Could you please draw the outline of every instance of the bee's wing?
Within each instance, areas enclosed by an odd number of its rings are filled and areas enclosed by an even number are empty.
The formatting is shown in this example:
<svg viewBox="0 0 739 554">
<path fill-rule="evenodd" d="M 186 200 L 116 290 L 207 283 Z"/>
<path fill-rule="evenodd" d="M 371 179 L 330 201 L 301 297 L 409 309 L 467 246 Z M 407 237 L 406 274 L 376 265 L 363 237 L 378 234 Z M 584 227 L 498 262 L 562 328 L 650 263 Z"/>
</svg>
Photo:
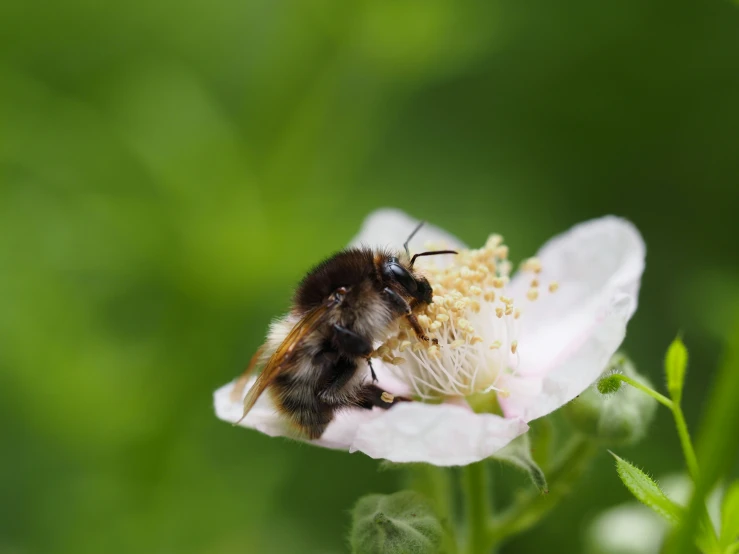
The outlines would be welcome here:
<svg viewBox="0 0 739 554">
<path fill-rule="evenodd" d="M 336 295 L 332 295 L 326 302 L 306 313 L 297 323 L 269 359 L 253 385 L 248 392 L 244 400 L 244 410 L 241 420 L 247 415 L 266 388 L 280 373 L 290 367 L 294 350 L 302 343 L 303 339 L 316 329 L 324 322 L 331 311 L 342 300 Z"/>
</svg>

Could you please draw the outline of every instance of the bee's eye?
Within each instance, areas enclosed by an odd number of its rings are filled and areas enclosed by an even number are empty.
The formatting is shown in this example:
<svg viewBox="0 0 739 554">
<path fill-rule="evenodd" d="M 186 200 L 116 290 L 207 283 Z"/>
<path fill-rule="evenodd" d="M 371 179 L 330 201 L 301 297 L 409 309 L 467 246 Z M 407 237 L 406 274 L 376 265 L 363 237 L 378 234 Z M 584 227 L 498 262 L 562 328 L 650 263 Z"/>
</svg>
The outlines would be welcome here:
<svg viewBox="0 0 739 554">
<path fill-rule="evenodd" d="M 402 266 L 397 263 L 391 262 L 385 266 L 385 272 L 387 277 L 394 279 L 400 283 L 409 293 L 414 294 L 417 290 L 417 283 L 414 277 Z"/>
</svg>

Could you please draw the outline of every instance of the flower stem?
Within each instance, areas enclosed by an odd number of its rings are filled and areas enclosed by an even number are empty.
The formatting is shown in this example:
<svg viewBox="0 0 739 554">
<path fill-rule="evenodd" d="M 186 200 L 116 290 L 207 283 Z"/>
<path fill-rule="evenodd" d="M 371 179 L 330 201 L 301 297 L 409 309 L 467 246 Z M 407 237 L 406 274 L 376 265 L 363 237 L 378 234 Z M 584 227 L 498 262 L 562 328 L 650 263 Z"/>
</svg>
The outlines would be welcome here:
<svg viewBox="0 0 739 554">
<path fill-rule="evenodd" d="M 611 378 L 620 380 L 645 393 L 653 398 L 671 410 L 674 410 L 674 402 L 665 396 L 655 391 L 649 387 L 631 378 L 621 374 L 613 374 Z"/>
<path fill-rule="evenodd" d="M 698 481 L 699 477 L 699 469 L 697 459 L 694 448 L 692 444 L 687 426 L 681 406 L 676 398 L 670 399 L 633 379 L 621 374 L 616 374 L 611 377 L 618 379 L 647 394 L 671 410 L 675 423 L 686 463 L 691 479 L 695 485 Z M 717 542 L 715 530 L 711 522 L 707 509 L 704 504 L 701 509 L 701 520 L 708 533 L 708 539 L 713 547 Z"/>
<path fill-rule="evenodd" d="M 534 526 L 559 504 L 562 499 L 568 495 L 575 483 L 582 475 L 597 451 L 597 446 L 582 435 L 576 435 L 565 448 L 561 456 L 556 460 L 548 474 L 549 494 L 543 494 L 533 491 L 520 498 L 516 503 L 499 517 L 494 519 L 488 531 L 488 544 L 498 545 L 509 537 L 523 532 Z"/>
<path fill-rule="evenodd" d="M 697 458 L 690 438 L 687 426 L 681 407 L 678 403 L 674 403 L 672 410 L 677 430 L 680 440 L 687 466 L 692 479 L 695 483 L 698 480 L 699 472 Z"/>
<path fill-rule="evenodd" d="M 481 461 L 469 465 L 463 468 L 462 482 L 463 486 L 466 510 L 466 515 L 468 530 L 466 550 L 467 554 L 485 554 L 489 552 L 491 545 L 487 531 L 487 527 L 490 516 L 490 504 L 488 498 L 489 479 L 485 462 Z"/>
</svg>

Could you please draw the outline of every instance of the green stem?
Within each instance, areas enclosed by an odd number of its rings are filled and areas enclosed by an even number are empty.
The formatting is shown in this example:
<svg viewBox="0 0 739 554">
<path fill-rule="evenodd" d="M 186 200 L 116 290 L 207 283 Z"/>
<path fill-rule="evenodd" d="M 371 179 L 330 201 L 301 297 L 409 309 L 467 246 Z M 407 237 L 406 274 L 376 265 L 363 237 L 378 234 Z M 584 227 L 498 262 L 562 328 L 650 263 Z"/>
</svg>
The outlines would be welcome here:
<svg viewBox="0 0 739 554">
<path fill-rule="evenodd" d="M 687 426 L 681 407 L 678 403 L 674 403 L 672 410 L 677 429 L 687 466 L 694 484 L 697 480 L 699 475 L 699 471 L 697 459 L 689 434 Z"/>
<path fill-rule="evenodd" d="M 679 403 L 676 400 L 673 404 L 672 411 L 683 452 L 690 475 L 694 485 L 696 487 L 700 476 L 697 458 L 689 433 L 682 409 Z M 700 518 L 702 525 L 708 533 L 707 537 L 712 552 L 719 552 L 717 536 L 704 501 L 701 509 Z"/>
<path fill-rule="evenodd" d="M 631 378 L 621 374 L 613 374 L 610 378 L 616 379 L 620 380 L 645 393 L 653 398 L 671 410 L 674 410 L 674 404 L 672 400 L 637 381 Z"/>
<path fill-rule="evenodd" d="M 487 526 L 490 515 L 490 504 L 488 499 L 489 489 L 489 482 L 485 462 L 481 461 L 464 467 L 462 479 L 464 494 L 468 532 L 466 553 L 471 554 L 485 554 L 490 551 L 490 542 L 487 535 Z"/>
<path fill-rule="evenodd" d="M 516 503 L 499 517 L 494 519 L 488 531 L 488 541 L 494 545 L 502 542 L 509 537 L 523 532 L 534 526 L 558 505 L 560 501 L 568 495 L 575 483 L 582 475 L 597 452 L 597 446 L 582 435 L 576 435 L 565 448 L 564 452 L 555 462 L 548 474 L 549 493 L 544 495 L 533 491 L 520 498 Z"/>
<path fill-rule="evenodd" d="M 699 476 L 699 469 L 696 455 L 690 437 L 685 419 L 680 405 L 677 399 L 670 399 L 633 379 L 621 374 L 615 374 L 612 377 L 620 380 L 647 394 L 671 410 L 676 426 L 688 470 L 694 485 L 698 482 Z M 702 507 L 700 519 L 708 531 L 711 547 L 717 544 L 716 534 L 704 503 Z"/>
</svg>

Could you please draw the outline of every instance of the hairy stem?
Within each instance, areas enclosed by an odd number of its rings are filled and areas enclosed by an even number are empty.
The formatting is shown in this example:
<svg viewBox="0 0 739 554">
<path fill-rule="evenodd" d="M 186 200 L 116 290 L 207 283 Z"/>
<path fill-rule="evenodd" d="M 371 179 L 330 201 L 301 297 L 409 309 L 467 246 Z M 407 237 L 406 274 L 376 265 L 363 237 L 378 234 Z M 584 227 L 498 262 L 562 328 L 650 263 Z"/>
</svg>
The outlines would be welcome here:
<svg viewBox="0 0 739 554">
<path fill-rule="evenodd" d="M 674 410 L 674 402 L 665 396 L 655 391 L 649 387 L 631 378 L 621 374 L 614 374 L 609 378 L 617 379 L 622 381 L 650 396 L 671 410 Z"/>
</svg>

